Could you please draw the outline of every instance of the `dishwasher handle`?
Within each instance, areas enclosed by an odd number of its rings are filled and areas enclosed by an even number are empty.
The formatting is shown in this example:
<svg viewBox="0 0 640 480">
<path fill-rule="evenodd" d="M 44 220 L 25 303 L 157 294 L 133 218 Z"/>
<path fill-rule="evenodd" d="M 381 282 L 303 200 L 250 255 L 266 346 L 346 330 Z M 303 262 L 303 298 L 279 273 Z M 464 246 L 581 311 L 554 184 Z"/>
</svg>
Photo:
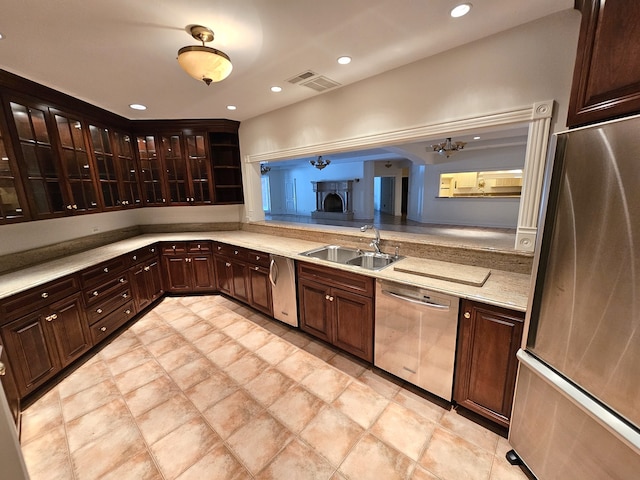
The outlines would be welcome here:
<svg viewBox="0 0 640 480">
<path fill-rule="evenodd" d="M 277 264 L 273 258 L 272 258 L 270 262 L 269 279 L 272 285 L 276 286 L 277 281 L 278 277 L 278 269 Z"/>
<path fill-rule="evenodd" d="M 448 305 L 444 305 L 423 300 L 415 299 L 415 298 L 386 290 L 382 290 L 382 293 L 386 295 L 391 296 L 400 300 L 420 305 L 427 307 L 432 308 L 443 310 L 447 310 L 451 307 Z"/>
</svg>

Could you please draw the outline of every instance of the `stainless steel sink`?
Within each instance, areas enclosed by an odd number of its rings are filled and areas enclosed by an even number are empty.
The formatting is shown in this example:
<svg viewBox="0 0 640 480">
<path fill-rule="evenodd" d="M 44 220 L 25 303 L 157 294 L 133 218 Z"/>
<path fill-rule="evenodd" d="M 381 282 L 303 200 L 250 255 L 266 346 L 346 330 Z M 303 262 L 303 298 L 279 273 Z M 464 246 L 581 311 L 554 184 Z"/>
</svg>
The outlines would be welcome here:
<svg viewBox="0 0 640 480">
<path fill-rule="evenodd" d="M 347 261 L 347 265 L 353 265 L 372 270 L 379 270 L 389 265 L 400 258 L 395 257 L 387 254 L 370 252 L 363 252 L 362 255 Z"/>
<path fill-rule="evenodd" d="M 357 249 L 333 245 L 329 245 L 301 253 L 301 255 L 344 264 L 360 255 L 360 251 Z"/>
<path fill-rule="evenodd" d="M 372 270 L 379 270 L 404 257 L 390 255 L 382 253 L 366 252 L 359 249 L 333 245 L 328 245 L 323 247 L 303 252 L 302 251 L 301 255 L 342 264 L 356 266 Z"/>
</svg>

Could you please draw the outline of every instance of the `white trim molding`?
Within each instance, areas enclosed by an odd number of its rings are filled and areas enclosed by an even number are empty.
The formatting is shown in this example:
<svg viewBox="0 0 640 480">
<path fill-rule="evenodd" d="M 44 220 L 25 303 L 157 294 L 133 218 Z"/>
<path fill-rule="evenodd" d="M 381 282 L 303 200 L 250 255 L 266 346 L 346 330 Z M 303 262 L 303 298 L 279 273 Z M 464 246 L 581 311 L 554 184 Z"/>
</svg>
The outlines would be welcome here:
<svg viewBox="0 0 640 480">
<path fill-rule="evenodd" d="M 251 195 L 254 186 L 259 184 L 259 170 L 257 166 L 260 162 L 284 160 L 302 157 L 387 146 L 418 141 L 431 137 L 457 135 L 486 128 L 528 124 L 529 128 L 523 177 L 523 185 L 518 218 L 515 249 L 533 252 L 537 230 L 537 220 L 540 203 L 543 173 L 554 103 L 553 99 L 534 103 L 528 106 L 509 109 L 479 116 L 463 118 L 440 123 L 419 126 L 309 145 L 304 145 L 266 152 L 248 154 L 244 156 L 244 164 L 255 168 L 246 168 L 244 173 L 248 173 L 250 178 L 245 178 L 245 196 L 246 220 L 251 221 L 263 219 L 262 208 L 255 202 L 261 202 L 261 195 Z"/>
</svg>

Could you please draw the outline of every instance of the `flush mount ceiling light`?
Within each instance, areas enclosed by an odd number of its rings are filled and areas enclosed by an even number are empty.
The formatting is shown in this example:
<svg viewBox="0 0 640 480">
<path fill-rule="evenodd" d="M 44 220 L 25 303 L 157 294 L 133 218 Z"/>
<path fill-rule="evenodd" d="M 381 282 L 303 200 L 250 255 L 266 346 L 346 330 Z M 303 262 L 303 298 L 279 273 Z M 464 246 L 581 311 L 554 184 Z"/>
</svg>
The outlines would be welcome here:
<svg viewBox="0 0 640 480">
<path fill-rule="evenodd" d="M 452 9 L 450 13 L 451 17 L 456 18 L 457 18 L 461 17 L 465 15 L 470 11 L 472 7 L 472 3 L 465 3 L 458 5 Z"/>
<path fill-rule="evenodd" d="M 323 160 L 322 156 L 318 156 L 318 160 L 310 160 L 310 164 L 316 168 L 320 170 L 324 169 L 327 166 L 332 162 L 329 159 L 325 160 Z"/>
<path fill-rule="evenodd" d="M 188 46 L 184 47 L 179 50 L 177 59 L 180 65 L 191 77 L 204 82 L 209 85 L 213 82 L 218 82 L 224 80 L 231 72 L 233 67 L 229 57 L 223 52 L 213 48 L 204 46 L 204 42 L 211 42 L 214 38 L 214 34 L 209 28 L 198 25 L 192 25 L 189 30 L 193 38 L 202 42 L 202 46 Z"/>
<path fill-rule="evenodd" d="M 444 155 L 448 158 L 456 152 L 463 149 L 467 142 L 456 141 L 455 143 L 452 142 L 450 136 L 446 141 L 439 144 L 435 144 L 431 145 L 431 148 L 440 155 Z"/>
<path fill-rule="evenodd" d="M 146 106 L 141 104 L 133 103 L 134 104 L 130 104 L 129 106 L 131 109 L 138 110 L 142 111 L 147 109 L 147 107 Z"/>
</svg>

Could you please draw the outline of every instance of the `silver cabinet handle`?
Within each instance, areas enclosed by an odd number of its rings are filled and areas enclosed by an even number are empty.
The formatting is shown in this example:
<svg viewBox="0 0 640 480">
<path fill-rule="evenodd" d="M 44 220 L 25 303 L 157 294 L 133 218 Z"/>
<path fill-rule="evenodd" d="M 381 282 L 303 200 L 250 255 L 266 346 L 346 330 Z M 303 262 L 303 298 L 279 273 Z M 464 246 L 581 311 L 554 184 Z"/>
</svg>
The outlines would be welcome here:
<svg viewBox="0 0 640 480">
<path fill-rule="evenodd" d="M 42 298 L 46 298 L 50 295 L 46 292 L 43 292 L 41 295 Z"/>
<path fill-rule="evenodd" d="M 329 301 L 333 302 L 334 301 L 334 297 L 333 296 L 329 296 Z"/>
<path fill-rule="evenodd" d="M 132 310 L 128 309 L 124 311 L 126 312 L 125 313 L 128 315 L 132 312 L 130 311 Z"/>
<path fill-rule="evenodd" d="M 97 291 L 95 291 L 91 294 L 94 296 L 98 296 L 99 294 L 99 292 Z"/>
<path fill-rule="evenodd" d="M 256 270 L 259 270 L 259 266 L 255 266 L 254 269 L 254 270 L 258 271 Z"/>
<path fill-rule="evenodd" d="M 101 308 L 98 308 L 96 311 L 96 313 L 100 314 L 104 312 L 103 311 Z"/>
<path fill-rule="evenodd" d="M 238 254 L 238 250 L 234 250 L 234 254 L 237 255 Z"/>
<path fill-rule="evenodd" d="M 464 318 L 469 319 L 471 316 L 472 315 L 468 312 L 465 312 L 464 314 Z"/>
<path fill-rule="evenodd" d="M 70 204 L 65 207 L 69 210 L 72 210 L 73 208 L 71 204 Z"/>
<path fill-rule="evenodd" d="M 122 298 L 126 298 L 124 299 L 128 298 L 128 294 L 127 293 L 123 293 L 122 296 Z"/>
<path fill-rule="evenodd" d="M 255 260 L 258 261 L 259 261 L 261 257 L 257 255 L 256 254 Z"/>
<path fill-rule="evenodd" d="M 226 262 L 225 265 L 227 267 L 231 267 L 231 264 L 228 262 Z"/>
<path fill-rule="evenodd" d="M 149 271 L 150 269 L 150 267 L 148 266 L 146 266 L 142 269 L 145 271 Z"/>
<path fill-rule="evenodd" d="M 108 327 L 104 326 L 100 328 L 100 331 L 105 332 L 106 332 L 107 328 Z"/>
<path fill-rule="evenodd" d="M 330 297 L 327 293 L 325 296 L 326 301 L 327 299 L 328 301 Z"/>
<path fill-rule="evenodd" d="M 124 278 L 120 278 L 119 281 L 121 283 L 125 283 L 126 280 Z"/>
<path fill-rule="evenodd" d="M 201 245 L 199 243 L 197 246 L 198 251 L 199 250 L 201 249 Z"/>
<path fill-rule="evenodd" d="M 151 253 L 155 253 L 155 248 L 151 248 L 150 251 Z"/>
<path fill-rule="evenodd" d="M 137 260 L 137 256 L 135 255 L 134 254 L 132 258 L 134 261 Z"/>
<path fill-rule="evenodd" d="M 278 278 L 278 269 L 277 264 L 273 258 L 272 258 L 270 262 L 270 264 L 269 279 L 272 285 L 275 286 Z"/>
<path fill-rule="evenodd" d="M 74 210 L 78 210 L 76 209 L 78 208 L 76 204 L 75 204 L 72 206 Z"/>
<path fill-rule="evenodd" d="M 106 266 L 103 270 L 103 272 L 108 273 L 109 270 Z"/>
</svg>

